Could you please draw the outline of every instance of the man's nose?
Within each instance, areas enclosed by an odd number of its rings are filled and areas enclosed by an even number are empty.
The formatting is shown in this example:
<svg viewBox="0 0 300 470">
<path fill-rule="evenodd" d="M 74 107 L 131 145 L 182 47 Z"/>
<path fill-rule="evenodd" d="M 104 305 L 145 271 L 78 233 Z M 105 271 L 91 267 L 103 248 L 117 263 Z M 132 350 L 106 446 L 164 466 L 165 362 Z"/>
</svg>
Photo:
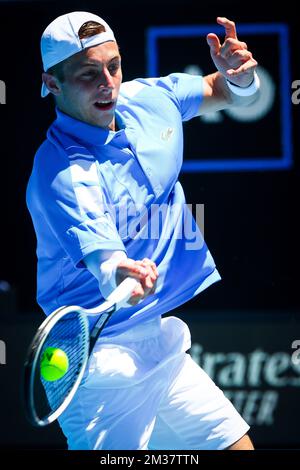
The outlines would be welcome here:
<svg viewBox="0 0 300 470">
<path fill-rule="evenodd" d="M 107 69 L 103 69 L 101 76 L 100 82 L 99 86 L 102 88 L 108 89 L 108 91 L 114 88 L 113 78 L 112 77 L 110 73 Z"/>
</svg>

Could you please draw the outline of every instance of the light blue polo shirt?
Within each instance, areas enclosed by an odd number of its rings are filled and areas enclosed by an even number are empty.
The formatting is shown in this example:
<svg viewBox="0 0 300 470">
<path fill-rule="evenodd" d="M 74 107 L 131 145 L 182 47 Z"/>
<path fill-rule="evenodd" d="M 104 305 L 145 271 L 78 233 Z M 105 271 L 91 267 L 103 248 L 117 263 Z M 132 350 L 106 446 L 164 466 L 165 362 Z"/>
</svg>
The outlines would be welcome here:
<svg viewBox="0 0 300 470">
<path fill-rule="evenodd" d="M 136 260 L 148 257 L 156 263 L 160 274 L 156 292 L 136 306 L 122 309 L 115 313 L 106 329 L 107 334 L 118 333 L 132 325 L 170 311 L 193 297 L 220 278 L 214 262 L 191 212 L 185 203 L 184 192 L 178 179 L 183 157 L 183 122 L 196 116 L 201 102 L 203 86 L 202 78 L 179 73 L 156 79 L 139 79 L 122 84 L 116 110 L 116 119 L 120 130 L 116 132 L 96 127 L 75 119 L 57 110 L 57 118 L 48 130 L 47 139 L 37 151 L 27 190 L 27 204 L 32 217 L 37 239 L 38 270 L 37 275 L 37 301 L 47 315 L 62 305 L 79 305 L 89 309 L 103 302 L 97 281 L 87 269 L 82 261 L 85 256 L 96 250 L 124 250 L 128 257 Z"/>
</svg>

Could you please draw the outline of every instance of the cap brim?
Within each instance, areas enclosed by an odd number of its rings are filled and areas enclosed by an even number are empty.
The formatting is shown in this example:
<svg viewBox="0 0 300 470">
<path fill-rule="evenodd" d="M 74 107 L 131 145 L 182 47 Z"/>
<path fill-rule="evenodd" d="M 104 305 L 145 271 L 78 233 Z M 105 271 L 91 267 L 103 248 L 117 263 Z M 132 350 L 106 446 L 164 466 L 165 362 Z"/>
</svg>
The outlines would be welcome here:
<svg viewBox="0 0 300 470">
<path fill-rule="evenodd" d="M 49 93 L 49 91 L 45 84 L 45 83 L 42 84 L 41 93 L 41 97 L 46 97 Z"/>
</svg>

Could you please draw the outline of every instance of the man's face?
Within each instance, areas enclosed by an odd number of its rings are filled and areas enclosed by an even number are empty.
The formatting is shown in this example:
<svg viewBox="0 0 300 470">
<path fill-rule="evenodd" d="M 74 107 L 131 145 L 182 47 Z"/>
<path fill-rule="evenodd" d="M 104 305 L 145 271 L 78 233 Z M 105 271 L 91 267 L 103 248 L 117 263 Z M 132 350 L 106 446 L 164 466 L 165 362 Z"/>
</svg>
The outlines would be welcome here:
<svg viewBox="0 0 300 470">
<path fill-rule="evenodd" d="M 63 69 L 65 81 L 60 84 L 61 88 L 61 92 L 57 97 L 57 103 L 59 108 L 67 114 L 77 119 L 92 125 L 108 129 L 115 130 L 115 120 L 114 116 L 116 104 L 122 79 L 121 60 L 118 47 L 115 42 L 110 41 L 84 50 L 67 59 Z"/>
</svg>

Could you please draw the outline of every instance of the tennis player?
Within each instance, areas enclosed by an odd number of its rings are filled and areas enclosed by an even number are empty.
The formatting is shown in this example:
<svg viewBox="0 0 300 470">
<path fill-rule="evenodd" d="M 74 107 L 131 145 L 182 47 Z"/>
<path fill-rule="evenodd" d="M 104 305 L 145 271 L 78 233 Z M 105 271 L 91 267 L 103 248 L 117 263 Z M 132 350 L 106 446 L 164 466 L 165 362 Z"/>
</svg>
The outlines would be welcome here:
<svg viewBox="0 0 300 470">
<path fill-rule="evenodd" d="M 255 69 L 257 64 L 244 42 L 238 40 L 234 23 L 226 18 L 218 18 L 217 22 L 226 30 L 223 44 L 213 32 L 206 37 L 217 72 L 204 77 L 175 73 L 165 77 L 138 79 L 122 84 L 121 57 L 113 31 L 102 18 L 88 12 L 73 12 L 56 18 L 46 29 L 41 38 L 41 48 L 44 71 L 43 76 L 42 97 L 52 94 L 56 107 L 57 118 L 48 130 L 46 140 L 37 151 L 27 191 L 27 202 L 37 237 L 38 277 L 38 302 L 47 315 L 61 305 L 80 305 L 86 308 L 96 307 L 126 277 L 133 276 L 140 282 L 127 305 L 114 315 L 98 340 L 81 385 L 69 407 L 59 419 L 70 449 L 253 449 L 247 433 L 249 427 L 220 390 L 186 352 L 190 347 L 190 334 L 186 324 L 175 316 L 161 317 L 198 294 L 220 278 L 212 257 L 186 204 L 182 187 L 178 180 L 183 154 L 183 135 L 182 122 L 204 113 L 220 110 L 233 105 L 247 105 L 257 98 L 259 82 Z"/>
</svg>

